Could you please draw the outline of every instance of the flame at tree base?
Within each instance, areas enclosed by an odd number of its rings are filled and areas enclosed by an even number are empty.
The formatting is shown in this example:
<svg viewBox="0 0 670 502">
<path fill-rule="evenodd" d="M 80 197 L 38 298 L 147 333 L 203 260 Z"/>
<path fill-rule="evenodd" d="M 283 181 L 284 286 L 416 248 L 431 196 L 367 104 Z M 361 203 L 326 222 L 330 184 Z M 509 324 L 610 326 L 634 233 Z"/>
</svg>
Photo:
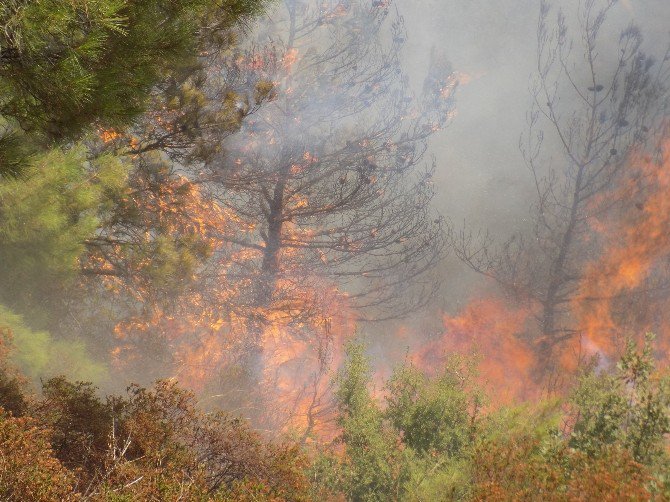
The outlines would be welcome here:
<svg viewBox="0 0 670 502">
<path fill-rule="evenodd" d="M 495 296 L 474 299 L 458 315 L 442 315 L 442 335 L 429 341 L 408 355 L 410 361 L 428 373 L 439 373 L 450 354 L 477 355 L 480 381 L 491 396 L 494 405 L 539 398 L 564 389 L 581 365 L 597 355 L 603 368 L 620 355 L 627 337 L 641 338 L 648 330 L 658 334 L 657 357 L 665 363 L 670 345 L 670 309 L 666 308 L 670 299 L 670 141 L 665 144 L 659 161 L 638 155 L 631 158 L 628 178 L 604 198 L 625 201 L 617 210 L 591 222 L 599 254 L 583 267 L 578 289 L 562 321 L 576 334 L 559 345 L 552 356 L 557 364 L 550 375 L 541 367 L 538 311 Z M 333 438 L 337 431 L 334 424 L 335 410 L 331 392 L 333 372 L 340 364 L 345 340 L 354 335 L 357 315 L 347 304 L 347 296 L 321 281 L 323 291 L 306 291 L 305 305 L 276 306 L 256 316 L 264 321 L 253 326 L 249 315 L 229 316 L 222 320 L 212 311 L 201 308 L 202 300 L 194 301 L 193 314 L 174 318 L 158 312 L 150 322 L 120 325 L 117 331 L 127 340 L 129 332 L 146 333 L 145 340 L 161 332 L 173 357 L 176 378 L 204 396 L 202 401 L 249 417 L 261 429 L 298 431 L 306 441 L 310 437 Z M 396 334 L 397 341 L 421 339 L 411 328 L 401 327 Z M 258 331 L 258 351 L 249 353 L 245 340 Z M 292 315 L 315 302 L 320 304 L 311 316 Z M 116 353 L 122 365 L 131 359 L 120 345 Z"/>
</svg>

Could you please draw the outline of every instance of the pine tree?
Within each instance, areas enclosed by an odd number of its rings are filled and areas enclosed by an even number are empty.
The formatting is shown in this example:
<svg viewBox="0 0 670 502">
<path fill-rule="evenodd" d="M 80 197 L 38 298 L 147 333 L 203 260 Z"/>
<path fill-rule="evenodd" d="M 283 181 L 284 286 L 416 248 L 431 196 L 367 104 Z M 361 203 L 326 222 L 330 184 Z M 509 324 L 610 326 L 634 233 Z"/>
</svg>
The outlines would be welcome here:
<svg viewBox="0 0 670 502">
<path fill-rule="evenodd" d="M 0 174 L 16 173 L 26 152 L 19 146 L 27 142 L 33 147 L 48 145 L 55 140 L 73 139 L 84 129 L 96 125 L 100 127 L 122 127 L 145 110 L 151 90 L 160 80 L 185 67 L 196 65 L 199 48 L 217 33 L 259 10 L 265 3 L 246 0 L 229 0 L 215 6 L 204 0 L 144 0 L 140 1 L 116 0 L 47 0 L 40 2 L 10 0 L 0 5 L 0 159 Z"/>
</svg>

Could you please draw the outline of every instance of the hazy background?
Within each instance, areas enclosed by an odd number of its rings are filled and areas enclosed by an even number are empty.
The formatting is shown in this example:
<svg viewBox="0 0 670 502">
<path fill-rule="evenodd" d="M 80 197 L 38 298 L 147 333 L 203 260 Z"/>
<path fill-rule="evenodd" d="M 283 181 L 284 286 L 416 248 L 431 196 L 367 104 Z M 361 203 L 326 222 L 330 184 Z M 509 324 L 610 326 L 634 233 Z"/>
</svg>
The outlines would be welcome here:
<svg viewBox="0 0 670 502">
<path fill-rule="evenodd" d="M 532 194 L 531 179 L 518 149 L 519 139 L 526 125 L 526 114 L 531 103 L 529 80 L 535 68 L 537 24 L 541 0 L 430 0 L 426 1 L 396 0 L 396 5 L 407 24 L 408 34 L 405 57 L 410 78 L 419 86 L 428 68 L 430 51 L 434 47 L 446 55 L 456 70 L 469 76 L 471 80 L 459 89 L 456 98 L 457 113 L 451 125 L 433 137 L 430 149 L 437 161 L 435 202 L 440 212 L 458 226 L 465 221 L 475 228 L 485 228 L 501 238 L 525 225 Z M 649 53 L 661 53 L 670 39 L 670 0 L 620 0 L 611 12 L 603 32 L 612 39 L 612 47 L 615 51 L 620 31 L 633 21 L 641 27 Z M 466 300 L 478 278 L 452 257 L 448 257 L 441 271 L 446 286 L 438 304 L 451 312 Z M 559 8 L 563 9 L 573 29 L 579 0 L 554 0 L 549 18 L 551 24 Z"/>
</svg>

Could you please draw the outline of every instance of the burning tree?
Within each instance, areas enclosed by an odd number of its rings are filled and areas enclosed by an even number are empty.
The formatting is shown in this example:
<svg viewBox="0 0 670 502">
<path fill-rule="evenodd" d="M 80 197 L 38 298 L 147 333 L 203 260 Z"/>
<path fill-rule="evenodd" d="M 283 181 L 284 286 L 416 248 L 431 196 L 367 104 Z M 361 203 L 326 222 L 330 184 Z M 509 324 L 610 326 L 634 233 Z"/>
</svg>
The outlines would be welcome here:
<svg viewBox="0 0 670 502">
<path fill-rule="evenodd" d="M 606 20 L 616 2 L 609 0 L 598 2 L 592 0 L 582 3 L 578 12 L 580 34 L 572 37 L 565 15 L 559 11 L 554 29 L 548 25 L 549 4 L 542 3 L 537 33 L 538 48 L 537 73 L 531 84 L 533 104 L 528 116 L 528 130 L 520 142 L 520 148 L 533 180 L 535 191 L 531 212 L 533 224 L 530 234 L 516 234 L 501 246 L 497 246 L 487 237 L 478 237 L 466 231 L 451 232 L 451 241 L 459 258 L 476 271 L 494 279 L 512 298 L 525 304 L 533 311 L 537 329 L 534 337 L 543 368 L 551 367 L 555 347 L 582 334 L 584 327 L 571 313 L 576 300 L 583 297 L 582 272 L 604 243 L 592 226 L 602 215 L 631 210 L 630 190 L 620 191 L 619 186 L 637 176 L 631 187 L 645 184 L 636 169 L 630 169 L 632 153 L 643 150 L 655 152 L 668 110 L 668 51 L 657 61 L 643 52 L 642 32 L 632 24 L 621 32 L 618 47 L 611 49 L 605 46 Z"/>
<path fill-rule="evenodd" d="M 315 7 L 302 2 L 286 1 L 283 12 L 248 50 L 227 54 L 205 54 L 203 71 L 157 90 L 152 111 L 130 136 L 107 132 L 102 141 L 133 159 L 129 190 L 119 196 L 103 230 L 89 242 L 90 256 L 83 269 L 98 285 L 100 276 L 127 319 L 115 326 L 122 355 L 125 346 L 146 347 L 159 366 L 174 368 L 185 381 L 203 386 L 216 375 L 215 368 L 233 368 L 215 386 L 230 407 L 241 406 L 222 386 L 238 395 L 241 389 L 258 388 L 259 380 L 288 394 L 286 406 L 304 411 L 308 431 L 326 405 L 327 365 L 333 359 L 332 338 L 353 331 L 353 318 L 380 319 L 401 316 L 426 303 L 438 285 L 427 273 L 442 255 L 444 245 L 443 220 L 431 210 L 433 167 L 423 161 L 429 137 L 449 121 L 457 78 L 443 58 L 435 57 L 420 100 L 414 96 L 402 71 L 400 52 L 406 38 L 402 17 L 391 15 L 388 3 L 349 2 Z M 160 279 L 177 275 L 179 284 L 164 288 Z M 244 382 L 230 375 L 240 370 Z"/>
<path fill-rule="evenodd" d="M 235 84 L 231 75 L 221 76 L 217 69 L 252 18 L 265 10 L 266 1 L 231 0 L 211 5 L 203 5 L 178 24 L 185 33 L 179 33 L 186 45 L 175 47 L 183 57 L 170 56 L 169 67 L 155 75 L 150 85 L 141 88 L 142 108 L 135 110 L 132 122 L 96 121 L 97 133 L 84 136 L 82 140 L 86 149 L 86 159 L 82 159 L 82 176 L 87 175 L 100 194 L 98 204 L 87 213 L 97 226 L 79 245 L 80 256 L 70 260 L 82 273 L 75 285 L 53 302 L 67 311 L 59 319 L 63 332 L 78 332 L 85 320 L 97 328 L 87 328 L 86 335 L 95 337 L 98 346 L 107 348 L 114 345 L 108 336 L 110 330 L 121 331 L 121 325 L 143 325 L 162 316 L 169 319 L 186 312 L 190 315 L 206 309 L 198 292 L 205 291 L 201 284 L 203 265 L 217 245 L 208 229 L 223 227 L 223 214 L 193 179 L 186 176 L 183 165 L 206 157 L 211 131 L 215 130 L 217 140 L 236 131 L 245 113 L 252 111 L 264 97 L 256 91 L 254 105 L 242 114 L 237 105 L 238 96 L 232 90 Z M 170 19 L 182 13 L 178 11 L 157 13 Z M 171 32 L 155 34 L 166 45 Z M 96 173 L 97 164 L 103 165 L 104 172 Z M 143 51 L 136 58 L 149 60 Z M 142 27 L 148 22 L 142 17 Z"/>
<path fill-rule="evenodd" d="M 258 388 L 259 381 L 280 391 L 288 412 L 305 416 L 305 429 L 310 432 L 328 404 L 323 394 L 328 381 L 326 368 L 334 358 L 332 340 L 351 331 L 352 318 L 371 320 L 403 316 L 428 302 L 438 285 L 428 272 L 442 256 L 444 245 L 443 220 L 431 209 L 433 167 L 423 162 L 429 137 L 449 121 L 457 77 L 443 58 L 435 57 L 421 98 L 415 97 L 402 71 L 401 50 L 406 37 L 402 16 L 392 15 L 388 3 L 344 2 L 317 5 L 287 0 L 272 25 L 259 35 L 251 49 L 234 54 L 224 67 L 227 82 L 238 81 L 238 90 L 234 94 L 242 120 L 240 131 L 232 136 L 223 133 L 219 147 L 209 144 L 208 155 L 188 158 L 183 167 L 219 205 L 227 224 L 207 228 L 219 242 L 201 273 L 201 286 L 209 311 L 204 329 L 186 326 L 185 334 L 197 332 L 201 340 L 193 346 L 210 347 L 203 361 L 192 353 L 189 362 L 240 368 L 242 382 L 228 372 L 216 389 L 230 404 L 241 388 Z M 253 93 L 252 100 L 243 98 L 245 89 Z"/>
<path fill-rule="evenodd" d="M 444 60 L 435 60 L 421 100 L 414 97 L 402 72 L 400 53 L 406 37 L 402 17 L 390 15 L 389 2 L 337 2 L 317 4 L 287 0 L 272 27 L 260 35 L 255 49 L 236 55 L 229 71 L 246 75 L 251 88 L 269 80 L 274 83 L 272 100 L 244 122 L 240 133 L 226 146 L 225 155 L 208 164 L 209 183 L 219 203 L 249 228 L 241 235 L 220 234 L 220 238 L 247 252 L 248 260 L 238 266 L 233 276 L 250 279 L 244 302 L 247 306 L 288 313 L 294 318 L 312 315 L 315 303 L 304 298 L 329 291 L 346 297 L 346 302 L 364 319 L 399 317 L 426 303 L 437 286 L 427 273 L 442 255 L 444 241 L 441 218 L 430 209 L 432 168 L 422 164 L 428 138 L 449 120 L 457 78 Z"/>
</svg>

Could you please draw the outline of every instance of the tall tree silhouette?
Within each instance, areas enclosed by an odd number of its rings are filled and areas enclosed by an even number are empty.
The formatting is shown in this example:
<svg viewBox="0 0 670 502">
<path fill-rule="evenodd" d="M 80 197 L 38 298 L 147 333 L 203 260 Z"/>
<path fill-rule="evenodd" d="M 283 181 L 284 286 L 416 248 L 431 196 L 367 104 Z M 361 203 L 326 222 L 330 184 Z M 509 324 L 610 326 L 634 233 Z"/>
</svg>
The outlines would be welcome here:
<svg viewBox="0 0 670 502">
<path fill-rule="evenodd" d="M 334 288 L 363 319 L 399 317 L 426 303 L 438 285 L 428 273 L 442 255 L 444 242 L 442 219 L 431 209 L 433 168 L 423 161 L 429 137 L 449 121 L 457 78 L 445 60 L 435 57 L 421 97 L 414 96 L 402 69 L 401 50 L 406 38 L 402 16 L 392 13 L 388 2 L 334 2 L 316 5 L 306 2 L 286 1 L 274 21 L 257 39 L 255 48 L 237 55 L 228 71 L 245 76 L 247 88 L 258 88 L 259 83 L 273 81 L 272 100 L 249 117 L 233 140 L 225 143 L 224 155 L 207 164 L 210 185 L 221 205 L 250 229 L 242 235 L 221 234 L 221 239 L 249 252 L 251 257 L 236 272 L 252 279 L 246 302 L 255 307 L 290 312 L 291 317 L 309 312 L 313 304 L 304 300 L 308 293 Z"/>
<path fill-rule="evenodd" d="M 580 279 L 584 268 L 600 245 L 590 225 L 598 217 L 631 201 L 612 196 L 621 182 L 631 175 L 630 156 L 635 149 L 655 150 L 668 108 L 668 51 L 657 61 L 643 52 L 641 30 L 632 24 L 622 31 L 614 48 L 605 40 L 606 21 L 616 2 L 607 0 L 582 2 L 578 12 L 579 33 L 573 33 L 563 12 L 559 11 L 553 29 L 548 23 L 550 8 L 546 1 L 542 3 L 537 32 L 537 71 L 531 82 L 533 104 L 528 114 L 528 131 L 521 137 L 520 148 L 535 186 L 534 200 L 530 210 L 533 226 L 530 232 L 517 234 L 500 246 L 484 235 L 476 235 L 466 230 L 450 232 L 450 240 L 459 258 L 476 271 L 492 278 L 515 299 L 528 303 L 535 314 L 537 330 L 534 337 L 545 368 L 551 368 L 551 356 L 556 346 L 580 334 L 582 328 L 570 314 L 571 303 L 580 293 Z"/>
</svg>

